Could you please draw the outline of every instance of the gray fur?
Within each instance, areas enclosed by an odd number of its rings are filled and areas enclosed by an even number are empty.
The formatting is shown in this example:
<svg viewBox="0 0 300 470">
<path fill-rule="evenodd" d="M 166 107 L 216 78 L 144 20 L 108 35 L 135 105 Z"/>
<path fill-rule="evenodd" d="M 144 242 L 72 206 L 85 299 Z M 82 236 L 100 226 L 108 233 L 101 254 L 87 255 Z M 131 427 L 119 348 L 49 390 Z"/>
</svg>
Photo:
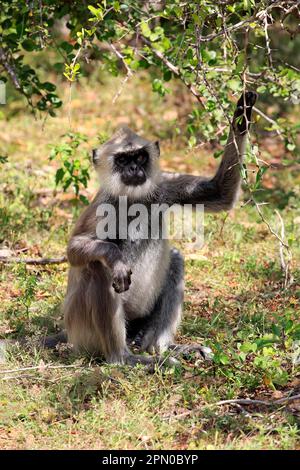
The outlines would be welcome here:
<svg viewBox="0 0 300 470">
<path fill-rule="evenodd" d="M 122 128 L 105 144 L 93 153 L 93 161 L 103 184 L 95 199 L 78 220 L 68 247 L 68 258 L 71 265 L 68 283 L 68 289 L 64 306 L 65 321 L 69 339 L 77 349 L 85 350 L 93 354 L 104 356 L 107 361 L 123 363 L 152 362 L 149 358 L 134 356 L 129 351 L 126 340 L 136 337 L 143 350 L 161 353 L 172 344 L 181 316 L 183 296 L 183 259 L 178 251 L 170 249 L 166 240 L 140 240 L 132 239 L 120 240 L 118 234 L 114 240 L 98 240 L 96 233 L 96 209 L 100 203 L 108 202 L 118 207 L 118 195 L 127 195 L 130 203 L 141 202 L 147 205 L 154 203 L 204 204 L 206 210 L 213 211 L 228 210 L 234 205 L 240 185 L 240 166 L 245 147 L 250 118 L 249 110 L 255 101 L 254 93 L 248 92 L 238 104 L 221 164 L 214 178 L 205 178 L 188 175 L 160 173 L 158 168 L 159 146 L 142 138 L 127 128 Z M 113 174 L 112 166 L 114 157 L 120 151 L 124 153 L 141 148 L 147 149 L 150 159 L 146 183 L 135 187 L 122 184 L 117 174 Z M 237 125 L 236 118 L 241 116 L 245 120 Z"/>
</svg>

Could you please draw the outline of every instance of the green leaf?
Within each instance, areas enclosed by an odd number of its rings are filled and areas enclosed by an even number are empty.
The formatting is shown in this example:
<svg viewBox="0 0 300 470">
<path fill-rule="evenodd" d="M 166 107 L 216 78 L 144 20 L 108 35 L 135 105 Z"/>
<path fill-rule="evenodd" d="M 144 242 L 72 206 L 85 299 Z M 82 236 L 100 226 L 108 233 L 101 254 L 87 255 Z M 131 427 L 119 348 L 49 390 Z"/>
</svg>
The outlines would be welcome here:
<svg viewBox="0 0 300 470">
<path fill-rule="evenodd" d="M 53 67 L 56 72 L 61 73 L 63 72 L 65 67 L 64 63 L 58 62 L 54 64 Z"/>
<path fill-rule="evenodd" d="M 268 169 L 268 167 L 266 166 L 262 167 L 260 167 L 257 172 L 256 177 L 255 186 L 254 184 L 254 189 L 258 189 L 260 185 L 261 179 L 262 181 L 263 176 Z"/>
<path fill-rule="evenodd" d="M 152 83 L 152 89 L 158 93 L 162 96 L 164 96 L 168 91 L 164 86 L 162 80 L 158 79 L 154 79 Z"/>
<path fill-rule="evenodd" d="M 0 154 L 0 163 L 3 164 L 7 162 L 8 161 L 8 157 L 6 156 L 1 156 Z"/>
<path fill-rule="evenodd" d="M 281 330 L 278 325 L 276 325 L 273 323 L 271 327 L 272 329 L 272 331 L 275 336 L 280 337 L 281 335 Z"/>
<path fill-rule="evenodd" d="M 59 47 L 63 49 L 67 54 L 71 53 L 73 50 L 73 45 L 65 41 L 61 43 L 60 43 Z"/>
<path fill-rule="evenodd" d="M 226 365 L 230 362 L 230 360 L 228 356 L 224 353 L 221 352 L 219 355 L 219 360 L 221 364 Z"/>
<path fill-rule="evenodd" d="M 151 30 L 150 29 L 148 23 L 144 22 L 142 22 L 140 26 L 143 36 L 147 38 L 150 38 L 151 34 Z"/>
<path fill-rule="evenodd" d="M 64 177 L 65 173 L 64 169 L 62 168 L 60 168 L 56 171 L 55 180 L 56 185 L 58 185 L 60 181 L 62 181 Z"/>
<path fill-rule="evenodd" d="M 188 143 L 191 148 L 195 146 L 197 142 L 197 140 L 195 136 L 193 134 L 189 139 Z"/>
<path fill-rule="evenodd" d="M 232 79 L 227 81 L 227 85 L 230 89 L 234 91 L 234 92 L 239 91 L 242 89 L 242 84 L 240 80 L 234 79 Z"/>
<path fill-rule="evenodd" d="M 119 12 L 120 10 L 120 5 L 119 1 L 114 1 L 113 3 L 113 7 L 116 12 Z"/>
<path fill-rule="evenodd" d="M 213 155 L 215 159 L 219 158 L 223 153 L 223 150 L 217 150 L 219 151 L 215 151 Z"/>
<path fill-rule="evenodd" d="M 240 350 L 241 351 L 245 353 L 254 352 L 256 352 L 257 348 L 257 344 L 255 343 L 246 342 L 241 345 Z"/>
<path fill-rule="evenodd" d="M 247 356 L 246 353 L 242 352 L 240 352 L 238 358 L 239 356 L 239 359 L 243 362 L 245 361 Z"/>
<path fill-rule="evenodd" d="M 85 196 L 81 194 L 79 197 L 79 198 L 85 205 L 89 205 L 89 201 Z"/>
<path fill-rule="evenodd" d="M 27 39 L 23 41 L 22 44 L 23 49 L 25 49 L 27 51 L 32 51 L 38 48 L 38 47 L 35 42 L 30 39 Z"/>
<path fill-rule="evenodd" d="M 288 143 L 286 146 L 287 150 L 291 151 L 291 152 L 295 150 L 296 146 L 294 143 Z"/>
<path fill-rule="evenodd" d="M 214 50 L 204 49 L 204 47 L 201 51 L 202 60 L 209 63 L 215 59 L 216 57 L 216 51 Z"/>
<path fill-rule="evenodd" d="M 98 3 L 99 7 L 98 9 L 91 5 L 88 5 L 88 8 L 92 14 L 96 17 L 97 20 L 103 20 L 104 15 L 103 14 L 103 10 Z"/>
<path fill-rule="evenodd" d="M 41 84 L 40 87 L 41 88 L 51 92 L 54 91 L 55 91 L 56 87 L 53 83 L 47 82 L 45 82 Z"/>
</svg>

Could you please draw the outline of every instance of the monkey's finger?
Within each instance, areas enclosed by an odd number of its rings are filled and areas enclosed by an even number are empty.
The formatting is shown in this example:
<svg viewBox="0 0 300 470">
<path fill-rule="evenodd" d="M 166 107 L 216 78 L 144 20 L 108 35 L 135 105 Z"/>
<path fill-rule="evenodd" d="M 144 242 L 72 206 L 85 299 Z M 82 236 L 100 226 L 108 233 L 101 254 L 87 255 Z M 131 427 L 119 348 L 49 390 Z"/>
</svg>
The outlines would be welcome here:
<svg viewBox="0 0 300 470">
<path fill-rule="evenodd" d="M 255 103 L 257 99 L 258 95 L 257 93 L 252 91 L 249 91 L 245 93 L 245 99 L 246 105 L 250 107 L 254 106 Z"/>
<path fill-rule="evenodd" d="M 119 280 L 121 281 L 114 281 L 112 285 L 116 293 L 121 293 L 128 290 L 129 288 L 130 283 L 127 282 L 123 280 Z"/>
<path fill-rule="evenodd" d="M 124 279 L 124 290 L 128 290 L 130 286 L 131 283 L 130 279 Z"/>
<path fill-rule="evenodd" d="M 244 95 L 244 92 L 240 97 L 237 103 L 237 108 L 241 110 L 243 110 L 244 106 L 250 107 L 254 106 L 258 96 L 256 92 L 252 91 L 246 91 Z"/>
<path fill-rule="evenodd" d="M 121 287 L 118 282 L 114 281 L 112 284 L 113 289 L 114 287 L 115 292 L 119 293 L 123 292 L 122 291 Z"/>
<path fill-rule="evenodd" d="M 131 279 L 129 275 L 127 278 L 124 278 L 124 290 L 128 290 L 131 284 Z"/>
</svg>

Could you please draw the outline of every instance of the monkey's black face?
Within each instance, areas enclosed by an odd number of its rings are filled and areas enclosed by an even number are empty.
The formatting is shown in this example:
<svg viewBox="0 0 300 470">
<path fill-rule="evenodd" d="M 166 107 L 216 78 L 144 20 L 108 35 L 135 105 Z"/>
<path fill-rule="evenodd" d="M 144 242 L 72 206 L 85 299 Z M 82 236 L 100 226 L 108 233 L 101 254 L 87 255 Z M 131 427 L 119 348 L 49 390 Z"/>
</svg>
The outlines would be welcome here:
<svg viewBox="0 0 300 470">
<path fill-rule="evenodd" d="M 131 186 L 136 186 L 141 185 L 146 182 L 147 176 L 147 171 L 149 164 L 149 155 L 146 149 L 140 149 L 135 151 L 123 152 L 119 153 L 114 156 L 114 171 L 120 174 L 121 181 L 126 185 Z"/>
</svg>

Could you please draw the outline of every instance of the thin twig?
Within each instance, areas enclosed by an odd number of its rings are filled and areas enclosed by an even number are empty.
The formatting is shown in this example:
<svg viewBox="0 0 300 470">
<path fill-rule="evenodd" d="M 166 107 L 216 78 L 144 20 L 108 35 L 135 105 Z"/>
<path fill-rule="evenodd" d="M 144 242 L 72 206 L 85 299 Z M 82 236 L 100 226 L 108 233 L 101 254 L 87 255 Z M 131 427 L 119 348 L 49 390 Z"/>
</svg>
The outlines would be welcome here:
<svg viewBox="0 0 300 470">
<path fill-rule="evenodd" d="M 281 239 L 279 242 L 279 248 L 280 260 L 281 268 L 285 275 L 284 287 L 286 288 L 287 287 L 291 284 L 293 280 L 289 269 L 292 256 L 290 249 L 286 249 L 287 255 L 287 261 L 285 258 L 284 247 L 281 240 L 285 240 L 285 229 L 283 220 L 279 212 L 280 211 L 275 210 L 275 212 L 279 220 L 281 227 Z"/>
<path fill-rule="evenodd" d="M 279 243 L 280 261 L 282 270 L 285 272 L 286 272 L 287 268 L 287 264 L 285 261 L 283 249 L 285 249 L 280 241 Z M 280 214 L 276 209 L 275 211 L 279 219 L 281 226 L 281 238 L 283 241 L 285 237 L 285 233 L 284 224 L 282 218 Z"/>
<path fill-rule="evenodd" d="M 261 406 L 271 407 L 283 405 L 299 399 L 300 399 L 300 393 L 295 395 L 291 396 L 272 401 L 268 401 L 255 399 L 236 399 L 222 400 L 215 403 L 206 404 L 205 407 L 211 407 L 227 405 L 248 406 L 252 406 L 256 405 Z M 188 410 L 184 412 L 174 416 L 165 416 L 166 419 L 171 417 L 177 419 L 188 417 L 188 416 L 198 414 L 202 412 L 204 406 L 201 406 L 201 408 L 191 409 L 193 410 Z"/>
<path fill-rule="evenodd" d="M 63 365 L 65 364 L 59 365 L 52 365 L 43 363 L 37 366 L 31 366 L 27 367 L 8 370 L 0 371 L 0 375 L 4 375 L 4 377 L 0 377 L 0 380 L 3 381 L 16 379 L 20 379 L 29 375 L 27 374 L 18 376 L 18 375 L 7 376 L 4 374 L 16 374 L 14 373 L 29 371 L 29 372 L 38 371 L 43 372 L 46 370 L 69 369 L 86 370 L 96 370 L 91 364 L 87 365 L 81 365 L 71 364 Z M 120 381 L 109 375 L 102 372 L 102 369 L 100 372 L 103 378 L 110 380 L 115 383 L 119 385 Z"/>
<path fill-rule="evenodd" d="M 129 79 L 133 74 L 133 72 L 126 62 L 124 57 L 116 48 L 112 43 L 108 43 L 109 46 L 114 53 L 122 62 L 126 70 L 126 75 L 122 81 L 121 85 L 119 89 L 115 95 L 112 101 L 113 105 L 115 103 L 121 94 L 126 84 Z"/>
<path fill-rule="evenodd" d="M 266 44 L 267 53 L 268 61 L 270 69 L 272 69 L 273 66 L 272 57 L 270 45 L 270 40 L 268 32 L 268 16 L 269 15 L 265 14 L 264 19 L 264 28 Z"/>
<path fill-rule="evenodd" d="M 63 256 L 59 258 L 39 258 L 41 259 L 33 258 L 20 258 L 14 257 L 12 258 L 0 257 L 0 263 L 9 264 L 18 263 L 22 263 L 30 265 L 42 265 L 57 264 L 66 263 L 67 261 L 67 256 Z"/>
<path fill-rule="evenodd" d="M 0 370 L 0 375 L 8 374 L 13 373 L 28 371 L 40 370 L 43 371 L 47 369 L 54 369 L 75 368 L 79 368 L 77 369 L 88 368 L 85 366 L 80 366 L 75 364 L 63 365 L 55 365 L 57 366 L 44 364 L 42 365 L 32 366 L 21 368 L 6 370 Z"/>
<path fill-rule="evenodd" d="M 255 20 L 261 21 L 269 11 L 275 8 L 283 8 L 282 2 L 283 3 L 287 3 L 285 2 L 279 1 L 275 1 L 264 10 L 260 11 L 259 11 L 255 14 L 249 18 L 245 20 L 243 20 L 235 24 L 222 29 L 221 31 L 204 36 L 201 36 L 201 42 L 209 42 L 213 40 L 218 37 L 225 35 L 228 35 L 229 32 L 233 32 L 237 31 L 242 28 L 246 25 L 255 22 Z"/>
<path fill-rule="evenodd" d="M 154 48 L 153 49 L 152 43 L 142 36 L 140 36 L 143 42 L 149 47 L 150 47 L 152 52 L 168 67 L 171 72 L 179 78 L 196 98 L 203 108 L 205 109 L 205 106 L 203 102 L 200 94 L 192 84 L 186 81 L 186 80 L 182 75 L 178 67 L 171 63 L 169 59 L 166 57 L 159 51 Z"/>
<path fill-rule="evenodd" d="M 270 123 L 274 126 L 275 126 L 275 131 L 281 139 L 281 140 L 285 140 L 284 139 L 282 135 L 282 133 L 278 128 L 278 124 L 272 119 L 255 106 L 253 106 L 253 110 L 267 121 Z"/>
<path fill-rule="evenodd" d="M 116 48 L 113 43 L 108 43 L 109 46 L 117 57 L 121 60 L 126 70 L 128 75 L 132 75 L 133 72 L 132 71 L 126 62 L 124 57 Z"/>
<path fill-rule="evenodd" d="M 296 395 L 291 396 L 272 401 L 259 400 L 255 399 L 236 399 L 222 400 L 218 402 L 212 404 L 209 406 L 220 406 L 228 404 L 249 405 L 254 405 L 275 406 L 281 405 L 299 399 L 300 399 L 300 394 L 296 394 Z"/>
</svg>

